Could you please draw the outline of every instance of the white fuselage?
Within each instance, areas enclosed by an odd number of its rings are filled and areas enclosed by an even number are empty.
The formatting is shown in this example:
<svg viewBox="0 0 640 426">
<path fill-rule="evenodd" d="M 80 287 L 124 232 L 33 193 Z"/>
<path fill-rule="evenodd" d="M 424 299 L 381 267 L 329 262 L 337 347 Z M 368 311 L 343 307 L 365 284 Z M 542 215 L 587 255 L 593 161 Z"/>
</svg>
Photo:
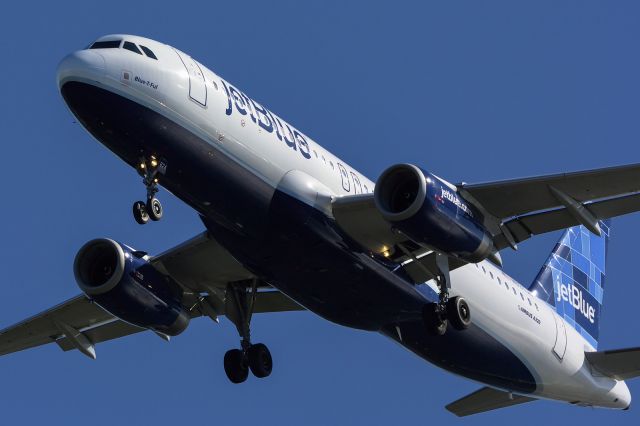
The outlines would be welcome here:
<svg viewBox="0 0 640 426">
<path fill-rule="evenodd" d="M 238 89 L 186 55 L 165 44 L 134 36 L 117 36 L 146 46 L 153 50 L 160 60 L 156 60 L 121 49 L 81 50 L 67 57 L 59 67 L 58 82 L 60 86 L 68 79 L 96 84 L 158 112 L 192 132 L 272 187 L 288 190 L 285 177 L 294 170 L 310 177 L 308 185 L 313 188 L 312 195 L 289 193 L 294 197 L 327 213 L 326 205 L 313 195 L 317 192 L 327 198 L 373 192 L 374 183 L 289 124 L 248 97 Z M 535 394 L 539 397 L 613 408 L 626 408 L 630 403 L 630 394 L 624 382 L 601 376 L 591 370 L 583 353 L 595 349 L 585 340 L 548 305 L 535 297 L 490 262 L 482 262 L 460 268 L 452 272 L 452 294 L 462 294 L 470 305 L 474 323 L 517 355 L 533 374 L 538 384 Z"/>
</svg>

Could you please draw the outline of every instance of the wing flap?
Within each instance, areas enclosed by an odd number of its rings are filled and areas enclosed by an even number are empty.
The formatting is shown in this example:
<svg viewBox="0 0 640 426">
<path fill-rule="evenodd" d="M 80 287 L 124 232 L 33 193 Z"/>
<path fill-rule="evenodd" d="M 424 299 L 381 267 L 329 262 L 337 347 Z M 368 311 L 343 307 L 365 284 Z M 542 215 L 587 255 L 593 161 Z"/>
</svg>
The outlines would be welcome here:
<svg viewBox="0 0 640 426">
<path fill-rule="evenodd" d="M 534 398 L 518 395 L 487 387 L 483 387 L 477 391 L 470 394 L 447 405 L 445 408 L 457 416 L 462 417 L 511 406 L 537 400 Z"/>
<path fill-rule="evenodd" d="M 141 332 L 146 330 L 146 329 L 135 326 L 114 318 L 113 320 L 96 327 L 86 330 L 81 331 L 91 343 L 95 344 Z M 63 351 L 69 351 L 77 348 L 71 340 L 65 337 L 56 340 L 56 342 Z"/>
<path fill-rule="evenodd" d="M 640 348 L 625 349 L 585 353 L 585 356 L 593 368 L 602 374 L 620 380 L 624 380 L 640 376 Z"/>
<path fill-rule="evenodd" d="M 516 243 L 523 241 L 535 235 L 567 228 L 580 224 L 576 218 L 565 208 L 541 212 L 515 218 L 505 223 L 505 225 L 511 232 Z M 640 194 L 631 194 L 625 196 L 598 201 L 584 204 L 597 219 L 605 219 L 634 212 L 640 210 Z M 495 244 L 499 250 L 508 246 L 507 240 L 496 239 Z"/>
</svg>

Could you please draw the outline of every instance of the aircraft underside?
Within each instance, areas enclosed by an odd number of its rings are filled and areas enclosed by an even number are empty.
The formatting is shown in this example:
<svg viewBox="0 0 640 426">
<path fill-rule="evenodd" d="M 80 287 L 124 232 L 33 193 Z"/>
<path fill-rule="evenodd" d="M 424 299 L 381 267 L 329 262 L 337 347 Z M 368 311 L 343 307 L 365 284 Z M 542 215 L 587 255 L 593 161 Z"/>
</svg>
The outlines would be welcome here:
<svg viewBox="0 0 640 426">
<path fill-rule="evenodd" d="M 62 93 L 68 105 L 82 123 L 97 139 L 134 168 L 152 153 L 167 164 L 161 184 L 199 212 L 209 232 L 246 267 L 267 283 L 278 289 L 301 305 L 330 321 L 349 327 L 380 332 L 397 341 L 420 356 L 447 370 L 498 387 L 524 393 L 535 392 L 536 382 L 532 374 L 517 356 L 476 324 L 464 331 L 453 330 L 441 336 L 425 333 L 422 312 L 425 303 L 434 301 L 406 280 L 402 273 L 393 271 L 394 265 L 364 252 L 329 219 L 315 209 L 274 188 L 224 155 L 214 146 L 158 113 L 124 97 L 86 83 L 71 82 L 62 87 Z"/>
</svg>

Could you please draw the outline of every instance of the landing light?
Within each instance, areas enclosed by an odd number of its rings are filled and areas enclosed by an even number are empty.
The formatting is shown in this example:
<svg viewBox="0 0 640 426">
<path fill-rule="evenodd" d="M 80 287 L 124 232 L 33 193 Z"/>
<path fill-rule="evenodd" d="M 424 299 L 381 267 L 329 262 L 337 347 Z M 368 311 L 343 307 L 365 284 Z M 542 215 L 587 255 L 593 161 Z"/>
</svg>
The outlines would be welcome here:
<svg viewBox="0 0 640 426">
<path fill-rule="evenodd" d="M 152 167 L 156 167 L 158 163 L 156 159 L 155 158 L 151 160 L 151 165 Z"/>
<path fill-rule="evenodd" d="M 146 167 L 144 163 L 141 163 L 140 166 L 141 169 L 145 169 L 145 167 Z"/>
</svg>

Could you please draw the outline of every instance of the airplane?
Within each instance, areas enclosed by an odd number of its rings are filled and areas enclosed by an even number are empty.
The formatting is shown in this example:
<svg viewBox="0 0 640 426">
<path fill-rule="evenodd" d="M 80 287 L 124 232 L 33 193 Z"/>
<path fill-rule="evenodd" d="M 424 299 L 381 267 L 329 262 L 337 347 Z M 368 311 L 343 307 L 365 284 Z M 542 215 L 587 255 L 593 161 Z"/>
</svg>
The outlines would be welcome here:
<svg viewBox="0 0 640 426">
<path fill-rule="evenodd" d="M 268 347 L 251 339 L 252 314 L 308 310 L 333 323 L 382 334 L 440 368 L 483 384 L 479 390 L 446 406 L 454 415 L 465 416 L 543 399 L 583 406 L 628 409 L 632 399 L 625 380 L 640 375 L 640 348 L 600 351 L 598 346 L 611 218 L 640 210 L 640 164 L 476 184 L 454 184 L 414 164 L 394 164 L 384 171 L 375 183 L 257 101 L 180 50 L 147 38 L 123 34 L 105 36 L 65 57 L 57 67 L 57 88 L 73 116 L 91 136 L 140 173 L 145 191 L 145 200 L 133 203 L 133 218 L 142 225 L 163 219 L 164 210 L 157 196 L 160 185 L 197 211 L 205 231 L 156 256 L 108 238 L 93 239 L 80 248 L 72 266 L 81 294 L 0 332 L 0 356 L 54 342 L 64 351 L 75 350 L 95 360 L 98 343 L 148 330 L 167 340 L 184 332 L 193 318 L 226 316 L 237 328 L 241 346 L 226 353 L 222 364 L 231 383 L 244 383 L 250 372 L 259 379 L 270 375 L 274 364 Z M 533 283 L 523 286 L 504 272 L 500 254 L 535 235 L 565 229 Z"/>
</svg>

